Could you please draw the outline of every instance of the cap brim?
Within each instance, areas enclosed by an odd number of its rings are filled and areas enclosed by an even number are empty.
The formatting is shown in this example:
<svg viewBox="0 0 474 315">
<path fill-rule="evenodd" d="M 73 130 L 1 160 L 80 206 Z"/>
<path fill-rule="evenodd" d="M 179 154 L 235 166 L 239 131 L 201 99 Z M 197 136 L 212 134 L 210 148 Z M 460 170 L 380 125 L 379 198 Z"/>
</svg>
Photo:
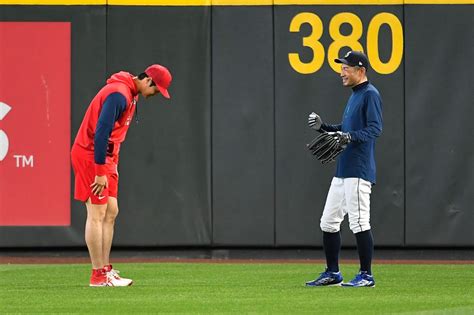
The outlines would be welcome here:
<svg viewBox="0 0 474 315">
<path fill-rule="evenodd" d="M 361 64 L 356 64 L 350 63 L 347 59 L 343 58 L 337 58 L 339 59 L 334 59 L 335 62 L 341 64 L 345 64 L 351 67 L 357 67 L 355 66 L 362 67 L 363 67 L 367 69 L 367 66 L 365 66 Z"/>
<path fill-rule="evenodd" d="M 166 99 L 170 99 L 170 96 L 168 90 L 157 85 L 157 87 L 160 92 Z"/>
<path fill-rule="evenodd" d="M 334 62 L 341 64 L 343 64 L 350 65 L 350 64 L 346 59 L 342 58 L 336 58 L 338 59 L 334 59 Z"/>
</svg>

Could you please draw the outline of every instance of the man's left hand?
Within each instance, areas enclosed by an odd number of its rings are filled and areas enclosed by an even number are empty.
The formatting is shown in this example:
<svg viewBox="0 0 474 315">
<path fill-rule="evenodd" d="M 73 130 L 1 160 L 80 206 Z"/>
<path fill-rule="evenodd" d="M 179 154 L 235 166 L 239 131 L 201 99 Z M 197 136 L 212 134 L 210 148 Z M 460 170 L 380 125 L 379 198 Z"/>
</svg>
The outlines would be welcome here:
<svg viewBox="0 0 474 315">
<path fill-rule="evenodd" d="M 346 132 L 336 131 L 338 132 L 330 132 L 330 133 L 336 140 L 339 144 L 341 146 L 345 146 L 349 143 L 351 142 L 351 138 L 350 133 Z"/>
<path fill-rule="evenodd" d="M 93 194 L 99 196 L 101 195 L 104 189 L 108 187 L 108 183 L 107 176 L 105 175 L 101 176 L 97 176 L 96 174 L 95 178 L 94 183 L 90 185 Z"/>
</svg>

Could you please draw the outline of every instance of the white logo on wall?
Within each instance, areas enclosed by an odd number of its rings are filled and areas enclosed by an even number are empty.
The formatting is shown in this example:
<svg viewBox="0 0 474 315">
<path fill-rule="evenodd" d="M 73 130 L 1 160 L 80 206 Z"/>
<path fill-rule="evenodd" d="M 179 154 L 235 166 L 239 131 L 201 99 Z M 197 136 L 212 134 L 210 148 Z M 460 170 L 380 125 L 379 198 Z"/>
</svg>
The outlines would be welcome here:
<svg viewBox="0 0 474 315">
<path fill-rule="evenodd" d="M 25 155 L 13 154 L 13 159 L 15 159 L 15 164 L 17 168 L 34 167 L 34 155 Z M 0 161 L 4 160 L 8 153 L 9 147 L 9 139 L 4 130 L 0 130 Z M 6 116 L 12 108 L 12 107 L 0 101 L 0 121 L 2 121 Z"/>
<path fill-rule="evenodd" d="M 6 133 L 2 130 L 0 130 L 0 161 L 2 161 L 6 156 L 8 152 L 9 144 L 9 140 Z M 0 102 L 0 121 L 4 119 L 4 118 L 8 113 L 11 109 L 12 108 L 8 105 L 2 102 Z"/>
</svg>

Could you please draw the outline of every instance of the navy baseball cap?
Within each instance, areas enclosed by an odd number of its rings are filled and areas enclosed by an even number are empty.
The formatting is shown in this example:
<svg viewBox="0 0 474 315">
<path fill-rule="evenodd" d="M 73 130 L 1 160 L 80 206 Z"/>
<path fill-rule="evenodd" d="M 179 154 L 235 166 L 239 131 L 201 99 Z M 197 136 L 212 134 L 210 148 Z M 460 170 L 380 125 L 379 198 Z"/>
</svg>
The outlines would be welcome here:
<svg viewBox="0 0 474 315">
<path fill-rule="evenodd" d="M 367 56 L 362 52 L 360 51 L 350 51 L 342 58 L 338 58 L 334 60 L 337 63 L 345 64 L 350 66 L 352 67 L 357 66 L 366 68 L 367 71 L 369 64 Z"/>
</svg>

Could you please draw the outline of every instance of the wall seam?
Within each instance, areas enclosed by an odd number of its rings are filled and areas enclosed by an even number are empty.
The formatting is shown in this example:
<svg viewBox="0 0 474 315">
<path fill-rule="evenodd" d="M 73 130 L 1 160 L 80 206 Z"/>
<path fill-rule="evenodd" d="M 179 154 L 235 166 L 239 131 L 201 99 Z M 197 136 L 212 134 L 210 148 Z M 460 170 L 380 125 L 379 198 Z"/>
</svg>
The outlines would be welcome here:
<svg viewBox="0 0 474 315">
<path fill-rule="evenodd" d="M 276 55 L 275 38 L 275 6 L 273 2 L 272 9 L 272 32 L 273 38 L 272 43 L 273 53 L 273 203 L 273 210 L 274 214 L 273 219 L 273 241 L 274 247 L 277 247 L 277 207 L 276 174 L 277 170 L 276 169 L 276 64 L 275 59 Z"/>
<path fill-rule="evenodd" d="M 109 8 L 108 1 L 110 0 L 107 0 L 105 4 L 105 74 L 107 77 L 108 71 L 108 57 L 107 53 L 108 49 L 108 22 Z"/>
<path fill-rule="evenodd" d="M 406 179 L 407 175 L 406 162 L 406 151 L 407 153 L 406 146 L 406 34 L 405 30 L 406 28 L 405 9 L 405 5 L 402 6 L 403 23 L 404 27 L 403 28 L 403 36 L 404 40 L 403 51 L 403 85 L 403 171 L 404 169 L 403 176 L 403 212 L 404 216 L 403 225 L 403 246 L 405 247 L 407 246 L 406 237 L 407 226 L 406 228 L 407 219 L 406 221 L 407 212 L 406 199 L 407 201 L 406 193 L 407 189 L 406 188 Z"/>
<path fill-rule="evenodd" d="M 210 245 L 212 249 L 214 246 L 214 196 L 213 173 L 213 120 L 213 59 L 213 6 L 211 5 L 209 9 L 210 29 L 209 27 L 210 33 L 210 68 L 210 121 L 210 194 L 211 226 L 211 240 Z"/>
</svg>

